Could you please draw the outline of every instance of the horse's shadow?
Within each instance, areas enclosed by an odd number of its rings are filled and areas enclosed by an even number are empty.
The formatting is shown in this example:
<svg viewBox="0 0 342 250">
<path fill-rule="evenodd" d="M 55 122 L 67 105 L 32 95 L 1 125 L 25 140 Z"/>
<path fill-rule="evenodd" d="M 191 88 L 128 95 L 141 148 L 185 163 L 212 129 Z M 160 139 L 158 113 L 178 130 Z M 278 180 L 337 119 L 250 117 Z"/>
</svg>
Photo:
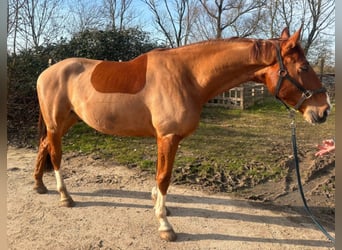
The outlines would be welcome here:
<svg viewBox="0 0 342 250">
<path fill-rule="evenodd" d="M 264 223 L 278 225 L 284 225 L 284 218 L 292 221 L 296 220 L 295 227 L 308 227 L 304 224 L 311 223 L 310 219 L 306 217 L 303 208 L 297 207 L 280 206 L 278 205 L 230 199 L 223 197 L 203 197 L 190 195 L 168 194 L 168 201 L 169 205 L 168 207 L 171 212 L 170 216 L 181 217 L 192 217 L 247 221 L 255 223 Z M 205 234 L 198 234 L 178 233 L 178 241 L 194 241 L 206 239 L 209 240 L 226 240 L 252 242 L 271 243 L 297 245 L 310 246 L 314 247 L 316 246 L 331 247 L 333 244 L 328 241 L 319 240 L 287 239 L 265 238 L 242 236 L 233 236 L 222 234 L 209 233 Z M 114 198 L 114 197 L 138 200 L 151 200 L 151 196 L 150 192 L 107 189 L 103 189 L 92 192 L 72 192 L 73 196 L 108 197 Z M 109 201 L 76 201 L 76 207 L 90 207 L 94 206 L 115 207 L 122 207 L 144 209 L 153 209 L 152 200 L 150 203 L 132 202 L 116 202 L 112 199 Z M 213 204 L 231 206 L 244 207 L 251 206 L 257 210 L 269 210 L 275 212 L 279 212 L 279 216 L 274 216 L 260 215 L 260 213 L 250 214 L 235 212 L 221 211 L 205 208 L 196 207 L 196 204 Z M 290 209 L 304 216 L 295 218 L 289 215 L 287 217 L 283 212 Z M 192 204 L 195 206 L 185 207 L 177 206 L 177 203 Z M 313 207 L 311 211 L 317 211 L 323 209 L 320 207 Z M 332 228 L 326 228 L 330 230 L 335 230 Z M 321 232 L 317 231 L 318 235 Z"/>
<path fill-rule="evenodd" d="M 186 241 L 199 241 L 204 239 L 214 241 L 233 241 L 263 243 L 278 244 L 282 244 L 298 246 L 315 247 L 325 247 L 330 248 L 334 245 L 328 241 L 307 239 L 281 239 L 261 237 L 239 236 L 232 236 L 228 235 L 211 233 L 205 234 L 198 234 L 178 233 L 177 241 L 183 242 Z"/>
</svg>

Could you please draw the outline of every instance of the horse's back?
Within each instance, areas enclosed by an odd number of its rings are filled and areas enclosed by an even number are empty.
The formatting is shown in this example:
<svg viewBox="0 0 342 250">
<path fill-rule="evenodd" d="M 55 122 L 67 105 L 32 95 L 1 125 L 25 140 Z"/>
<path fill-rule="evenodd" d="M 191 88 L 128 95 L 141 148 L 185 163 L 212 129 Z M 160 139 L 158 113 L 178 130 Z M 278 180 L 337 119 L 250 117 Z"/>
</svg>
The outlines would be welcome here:
<svg viewBox="0 0 342 250">
<path fill-rule="evenodd" d="M 40 75 L 38 79 L 37 85 L 48 84 L 51 86 L 51 82 L 62 81 L 64 82 L 71 77 L 76 77 L 82 73 L 86 71 L 87 68 L 94 67 L 94 64 L 95 65 L 101 61 L 82 58 L 69 58 L 61 61 L 51 66 L 43 71 Z"/>
</svg>

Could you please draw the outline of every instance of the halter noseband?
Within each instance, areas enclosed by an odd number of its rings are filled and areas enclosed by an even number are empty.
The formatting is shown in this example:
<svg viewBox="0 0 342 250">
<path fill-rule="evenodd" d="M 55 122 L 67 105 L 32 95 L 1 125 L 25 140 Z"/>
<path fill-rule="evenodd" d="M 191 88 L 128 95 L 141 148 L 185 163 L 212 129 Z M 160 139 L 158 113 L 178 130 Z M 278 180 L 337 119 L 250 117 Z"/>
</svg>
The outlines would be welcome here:
<svg viewBox="0 0 342 250">
<path fill-rule="evenodd" d="M 280 99 L 278 95 L 282 84 L 285 77 L 288 80 L 302 92 L 302 95 L 297 104 L 293 107 L 297 112 L 305 100 L 309 99 L 312 95 L 320 93 L 324 93 L 327 91 L 325 87 L 320 88 L 315 90 L 308 90 L 304 88 L 304 87 L 288 74 L 288 72 L 283 63 L 283 61 L 281 55 L 280 47 L 278 45 L 277 48 L 277 59 L 280 67 L 278 72 L 278 76 L 279 76 L 277 84 L 275 93 L 275 97 L 285 105 L 287 109 L 291 109 L 290 108 L 284 101 Z"/>
</svg>

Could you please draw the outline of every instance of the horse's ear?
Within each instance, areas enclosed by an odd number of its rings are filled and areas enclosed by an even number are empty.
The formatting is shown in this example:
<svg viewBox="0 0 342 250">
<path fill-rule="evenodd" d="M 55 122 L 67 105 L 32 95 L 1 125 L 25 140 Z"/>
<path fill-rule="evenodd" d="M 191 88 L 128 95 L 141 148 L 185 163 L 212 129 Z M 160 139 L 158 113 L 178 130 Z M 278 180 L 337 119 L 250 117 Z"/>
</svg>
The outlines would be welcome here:
<svg viewBox="0 0 342 250">
<path fill-rule="evenodd" d="M 285 28 L 284 28 L 281 34 L 281 37 L 279 38 L 284 39 L 288 39 L 290 36 L 288 27 L 287 27 Z"/>
<path fill-rule="evenodd" d="M 302 27 L 300 27 L 300 29 L 294 33 L 291 37 L 287 38 L 289 39 L 287 40 L 284 48 L 287 50 L 294 48 L 297 44 L 300 39 L 300 38 Z"/>
</svg>

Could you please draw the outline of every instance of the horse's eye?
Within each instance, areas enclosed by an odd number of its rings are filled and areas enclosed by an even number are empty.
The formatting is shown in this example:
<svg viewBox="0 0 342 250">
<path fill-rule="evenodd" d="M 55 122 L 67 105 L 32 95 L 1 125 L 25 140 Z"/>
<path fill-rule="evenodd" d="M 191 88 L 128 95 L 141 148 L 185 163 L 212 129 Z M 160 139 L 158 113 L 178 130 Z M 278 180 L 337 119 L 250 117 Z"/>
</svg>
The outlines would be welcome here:
<svg viewBox="0 0 342 250">
<path fill-rule="evenodd" d="M 303 71 L 307 72 L 309 69 L 309 65 L 307 64 L 302 65 L 300 66 L 300 70 Z"/>
</svg>

